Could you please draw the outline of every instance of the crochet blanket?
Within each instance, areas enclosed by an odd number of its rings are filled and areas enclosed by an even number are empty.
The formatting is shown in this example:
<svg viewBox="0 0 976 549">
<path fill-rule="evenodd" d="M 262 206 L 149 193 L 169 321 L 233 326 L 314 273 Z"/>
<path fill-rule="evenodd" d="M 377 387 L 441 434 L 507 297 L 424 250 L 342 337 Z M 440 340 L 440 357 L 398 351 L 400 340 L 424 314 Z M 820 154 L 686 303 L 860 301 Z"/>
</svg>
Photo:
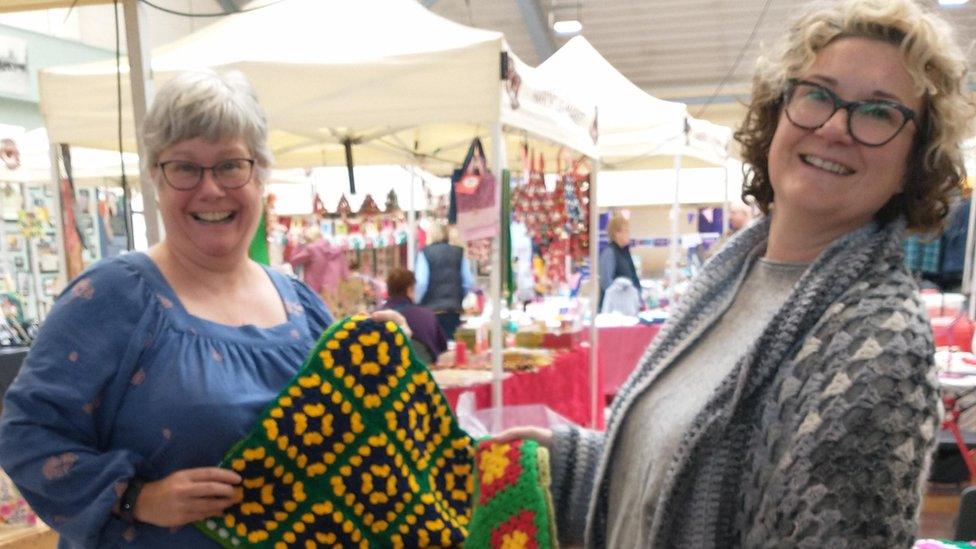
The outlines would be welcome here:
<svg viewBox="0 0 976 549">
<path fill-rule="evenodd" d="M 227 548 L 247 546 L 279 549 L 318 545 L 352 547 L 388 547 L 459 546 L 464 542 L 471 513 L 474 447 L 472 439 L 459 428 L 450 408 L 425 366 L 413 353 L 404 334 L 391 322 L 380 324 L 364 316 L 352 316 L 332 326 L 325 332 L 296 376 L 262 414 L 252 431 L 229 451 L 220 465 L 238 472 L 244 479 L 238 489 L 241 502 L 228 508 L 223 516 L 196 523 L 205 534 Z"/>
<path fill-rule="evenodd" d="M 550 482 L 548 451 L 532 440 L 519 440 L 508 443 L 501 443 L 485 440 L 479 443 L 475 460 L 477 481 L 474 498 L 475 506 L 466 547 L 501 549 L 515 548 L 534 549 L 557 548 L 554 516 L 549 488 Z"/>
</svg>

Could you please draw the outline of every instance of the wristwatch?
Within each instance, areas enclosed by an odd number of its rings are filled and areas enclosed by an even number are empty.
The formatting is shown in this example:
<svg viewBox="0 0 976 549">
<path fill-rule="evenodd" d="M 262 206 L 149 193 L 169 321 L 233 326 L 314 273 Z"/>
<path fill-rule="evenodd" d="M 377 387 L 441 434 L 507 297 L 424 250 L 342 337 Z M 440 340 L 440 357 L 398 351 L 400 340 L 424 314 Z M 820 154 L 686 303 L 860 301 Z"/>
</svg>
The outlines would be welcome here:
<svg viewBox="0 0 976 549">
<path fill-rule="evenodd" d="M 122 495 L 119 502 L 119 515 L 122 520 L 129 524 L 133 524 L 136 520 L 134 514 L 136 503 L 139 495 L 146 481 L 146 480 L 140 477 L 134 477 L 129 483 Z"/>
</svg>

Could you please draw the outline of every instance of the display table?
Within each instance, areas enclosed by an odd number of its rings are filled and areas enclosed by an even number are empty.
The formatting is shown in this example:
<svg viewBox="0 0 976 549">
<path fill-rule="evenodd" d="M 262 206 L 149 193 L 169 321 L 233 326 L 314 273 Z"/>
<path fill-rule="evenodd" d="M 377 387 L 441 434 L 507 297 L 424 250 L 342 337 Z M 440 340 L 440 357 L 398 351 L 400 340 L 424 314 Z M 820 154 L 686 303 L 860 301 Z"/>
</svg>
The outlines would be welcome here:
<svg viewBox="0 0 976 549">
<path fill-rule="evenodd" d="M 623 327 L 598 327 L 598 363 L 602 380 L 602 393 L 607 403 L 611 401 L 621 386 L 631 374 L 646 349 L 660 330 L 662 324 L 646 325 L 638 325 Z"/>
<path fill-rule="evenodd" d="M 514 372 L 502 381 L 504 405 L 543 404 L 564 417 L 582 426 L 588 426 L 590 421 L 589 392 L 588 347 L 581 347 L 560 353 L 555 358 L 552 365 L 533 372 Z M 491 383 L 484 383 L 465 387 L 451 387 L 442 389 L 452 408 L 456 409 L 457 401 L 462 392 L 474 392 L 476 409 L 491 408 Z"/>
</svg>

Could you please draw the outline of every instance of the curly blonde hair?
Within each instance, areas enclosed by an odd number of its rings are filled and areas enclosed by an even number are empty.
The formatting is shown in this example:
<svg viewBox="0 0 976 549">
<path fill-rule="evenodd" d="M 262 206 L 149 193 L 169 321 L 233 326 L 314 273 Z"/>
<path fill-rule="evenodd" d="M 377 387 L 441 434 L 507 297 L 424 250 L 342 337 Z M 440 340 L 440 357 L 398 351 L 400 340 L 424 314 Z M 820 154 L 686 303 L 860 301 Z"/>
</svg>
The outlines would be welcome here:
<svg viewBox="0 0 976 549">
<path fill-rule="evenodd" d="M 753 82 L 752 96 L 745 119 L 734 137 L 741 144 L 745 178 L 742 199 L 751 197 L 767 215 L 774 198 L 768 170 L 768 153 L 778 122 L 787 80 L 798 76 L 811 66 L 819 52 L 837 38 L 862 37 L 883 41 L 898 46 L 903 53 L 905 66 L 923 99 L 923 108 L 918 119 L 919 127 L 910 156 L 904 191 L 891 198 L 876 215 L 876 220 L 886 222 L 904 214 L 911 229 L 926 230 L 940 228 L 951 198 L 960 188 L 966 174 L 961 144 L 971 134 L 976 108 L 973 97 L 966 89 L 968 70 L 966 58 L 954 39 L 954 31 L 940 16 L 910 0 L 844 0 L 828 5 L 818 2 L 797 19 L 771 54 L 760 58 Z"/>
</svg>

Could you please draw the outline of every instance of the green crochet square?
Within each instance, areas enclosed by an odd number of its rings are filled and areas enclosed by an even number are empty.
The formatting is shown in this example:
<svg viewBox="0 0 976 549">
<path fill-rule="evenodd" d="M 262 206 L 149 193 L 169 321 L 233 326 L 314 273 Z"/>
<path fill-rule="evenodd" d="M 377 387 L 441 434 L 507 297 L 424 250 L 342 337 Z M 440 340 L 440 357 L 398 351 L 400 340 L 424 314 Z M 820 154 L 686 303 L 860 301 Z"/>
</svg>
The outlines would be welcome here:
<svg viewBox="0 0 976 549">
<path fill-rule="evenodd" d="M 473 548 L 492 548 L 523 547 L 527 549 L 546 549 L 558 547 L 551 497 L 548 451 L 533 440 L 517 440 L 506 444 L 488 440 L 479 442 L 475 458 L 477 479 L 474 497 L 474 510 L 465 547 Z"/>
<path fill-rule="evenodd" d="M 446 400 L 423 363 L 414 354 L 405 335 L 393 322 L 379 323 L 364 316 L 354 316 L 334 324 L 322 336 L 296 376 L 264 410 L 253 430 L 229 451 L 219 465 L 236 471 L 245 479 L 238 488 L 242 500 L 219 516 L 195 524 L 208 536 L 227 548 L 254 547 L 281 549 L 306 546 L 307 541 L 321 546 L 375 547 L 462 546 L 471 514 L 473 440 L 461 430 Z"/>
</svg>

